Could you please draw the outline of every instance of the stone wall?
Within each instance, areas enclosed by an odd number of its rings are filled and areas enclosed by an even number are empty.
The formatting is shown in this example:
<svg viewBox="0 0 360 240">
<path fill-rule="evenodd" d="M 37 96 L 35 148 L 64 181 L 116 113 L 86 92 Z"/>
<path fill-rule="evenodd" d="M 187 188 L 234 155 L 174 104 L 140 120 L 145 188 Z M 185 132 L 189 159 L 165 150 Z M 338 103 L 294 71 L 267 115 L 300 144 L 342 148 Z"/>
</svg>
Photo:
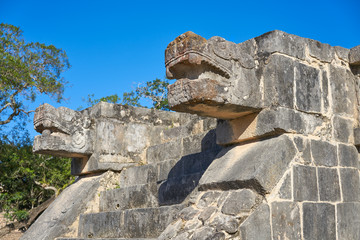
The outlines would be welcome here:
<svg viewBox="0 0 360 240">
<path fill-rule="evenodd" d="M 97 178 L 92 186 L 101 186 L 110 181 L 109 187 L 94 187 L 84 202 L 64 192 L 27 232 L 23 239 L 118 239 L 191 239 L 195 240 L 226 239 L 309 239 L 360 240 L 360 188 L 358 147 L 360 146 L 359 113 L 360 48 L 347 49 L 326 44 L 278 31 L 273 31 L 242 43 L 236 44 L 216 36 L 207 40 L 191 32 L 183 34 L 170 43 L 165 53 L 167 76 L 178 80 L 169 89 L 169 102 L 172 109 L 186 113 L 167 112 L 102 103 L 80 112 L 43 105 L 37 111 L 34 122 L 36 129 L 43 134 L 35 139 L 34 150 L 39 153 L 48 153 L 74 157 L 72 168 L 73 174 L 81 176 L 78 185 L 91 179 Z M 75 184 L 69 188 L 74 192 L 81 190 Z M 194 113 L 204 117 L 187 114 Z"/>
</svg>

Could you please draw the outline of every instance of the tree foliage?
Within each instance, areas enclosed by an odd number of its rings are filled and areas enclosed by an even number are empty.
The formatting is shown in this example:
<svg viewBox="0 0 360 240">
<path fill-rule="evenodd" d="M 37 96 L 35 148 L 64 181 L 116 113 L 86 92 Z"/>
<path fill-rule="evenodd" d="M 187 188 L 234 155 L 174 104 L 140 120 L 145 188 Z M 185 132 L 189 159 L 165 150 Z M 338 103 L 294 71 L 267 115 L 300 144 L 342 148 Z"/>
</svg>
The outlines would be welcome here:
<svg viewBox="0 0 360 240">
<path fill-rule="evenodd" d="M 46 94 L 54 98 L 59 102 L 63 97 L 64 86 L 66 85 L 66 81 L 62 78 L 61 74 L 70 67 L 66 52 L 51 45 L 47 45 L 36 42 L 25 42 L 20 28 L 9 24 L 0 23 L 0 27 L 0 119 L 0 125 L 6 124 L 12 121 L 14 118 L 22 113 L 29 113 L 27 108 L 26 101 L 35 101 L 37 93 Z"/>
<path fill-rule="evenodd" d="M 41 155 L 33 155 L 32 150 L 32 143 L 24 126 L 28 116 L 28 103 L 34 101 L 39 94 L 46 94 L 60 102 L 63 98 L 63 93 L 66 82 L 61 74 L 70 67 L 66 52 L 51 45 L 47 45 L 36 42 L 26 42 L 19 27 L 8 24 L 0 23 L 0 30 L 0 156 L 0 211 L 5 211 L 7 217 L 12 220 L 23 220 L 27 218 L 28 210 L 32 209 L 45 201 L 74 180 L 70 173 L 70 160 L 66 158 L 58 158 Z M 16 123 L 11 125 L 10 131 L 4 132 L 8 123 Z"/>
<path fill-rule="evenodd" d="M 116 103 L 133 106 L 140 107 L 147 107 L 145 103 L 147 99 L 152 106 L 152 108 L 163 110 L 169 110 L 168 102 L 167 97 L 167 87 L 170 83 L 169 84 L 169 80 L 165 79 L 166 80 L 154 79 L 156 80 L 148 81 L 145 83 L 139 83 L 135 90 L 128 92 L 124 92 L 122 98 L 115 94 L 98 99 L 94 99 L 94 94 L 88 95 L 87 99 L 84 99 L 88 106 L 92 106 L 101 101 L 112 103 Z"/>
<path fill-rule="evenodd" d="M 29 139 L 21 144 L 15 145 L 0 141 L 0 206 L 10 220 L 16 220 L 20 221 L 26 219 L 28 215 L 28 210 L 32 209 L 45 201 L 50 197 L 57 193 L 71 183 L 74 180 L 70 173 L 70 160 L 66 158 L 51 157 L 43 155 L 37 155 L 33 154 L 31 141 Z"/>
</svg>

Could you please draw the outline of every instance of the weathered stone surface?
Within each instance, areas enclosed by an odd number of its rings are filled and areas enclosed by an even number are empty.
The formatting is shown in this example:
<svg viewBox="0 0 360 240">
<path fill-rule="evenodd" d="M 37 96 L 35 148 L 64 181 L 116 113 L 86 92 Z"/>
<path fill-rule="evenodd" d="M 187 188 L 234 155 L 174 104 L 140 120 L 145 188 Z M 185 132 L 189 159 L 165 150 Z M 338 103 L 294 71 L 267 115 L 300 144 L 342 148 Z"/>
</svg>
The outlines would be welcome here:
<svg viewBox="0 0 360 240">
<path fill-rule="evenodd" d="M 299 63 L 296 67 L 295 73 L 296 89 L 296 106 L 299 110 L 307 112 L 314 112 L 321 113 L 321 91 L 319 74 L 320 74 L 318 69 Z"/>
<path fill-rule="evenodd" d="M 154 208 L 132 209 L 122 211 L 98 213 L 81 215 L 79 226 L 79 237 L 102 238 L 102 237 L 109 238 L 147 238 L 147 237 L 151 238 L 158 237 L 163 230 L 175 219 L 179 216 L 179 213 L 183 207 L 182 205 L 174 205 L 174 206 Z"/>
<path fill-rule="evenodd" d="M 199 216 L 198 219 L 204 223 L 206 221 L 217 211 L 217 208 L 213 206 L 212 206 L 210 207 L 209 207 L 204 210 L 203 211 Z"/>
<path fill-rule="evenodd" d="M 356 127 L 358 128 L 354 128 L 354 145 L 356 146 L 360 146 L 360 128 Z"/>
<path fill-rule="evenodd" d="M 199 210 L 195 209 L 194 208 L 190 206 L 191 207 L 184 208 L 180 213 L 180 218 L 186 221 L 189 220 L 193 219 L 199 212 Z"/>
<path fill-rule="evenodd" d="M 337 209 L 337 223 L 338 239 L 348 240 L 353 239 L 360 239 L 360 230 L 359 226 L 360 222 L 360 203 L 340 203 L 336 205 Z"/>
<path fill-rule="evenodd" d="M 324 141 L 318 140 L 311 140 L 311 150 L 313 159 L 315 164 L 319 166 L 337 166 L 338 163 L 337 158 L 337 150 L 336 146 Z"/>
<path fill-rule="evenodd" d="M 335 46 L 334 49 L 338 57 L 343 60 L 347 62 L 349 61 L 349 55 L 350 51 L 349 49 L 338 46 Z"/>
<path fill-rule="evenodd" d="M 291 173 L 288 173 L 285 178 L 285 179 L 280 188 L 278 194 L 281 199 L 291 199 L 292 197 L 292 188 L 291 177 Z"/>
<path fill-rule="evenodd" d="M 208 207 L 213 204 L 216 203 L 219 198 L 221 194 L 220 192 L 214 191 L 209 191 L 205 193 L 204 193 L 199 200 L 197 206 L 200 208 L 204 208 Z"/>
<path fill-rule="evenodd" d="M 303 203 L 303 238 L 307 240 L 319 239 L 336 240 L 335 212 L 335 206 L 330 204 L 324 203 Z"/>
<path fill-rule="evenodd" d="M 170 160 L 175 160 L 180 159 L 181 155 L 182 145 L 181 140 L 177 140 L 175 141 L 166 143 L 149 147 L 147 150 L 147 161 L 150 163 L 156 163 L 161 161 Z"/>
<path fill-rule="evenodd" d="M 156 168 L 152 165 L 148 165 L 138 166 L 125 169 L 120 173 L 120 178 L 119 185 L 122 187 L 126 187 L 141 184 L 146 184 L 150 183 L 155 182 L 157 181 L 156 174 Z"/>
<path fill-rule="evenodd" d="M 325 168 L 319 167 L 318 170 L 318 177 L 319 193 L 320 201 L 331 201 L 336 202 L 341 200 L 339 178 L 337 169 L 329 168 Z"/>
<path fill-rule="evenodd" d="M 349 63 L 352 65 L 360 65 L 360 45 L 357 46 L 352 48 L 351 47 L 349 54 Z"/>
<path fill-rule="evenodd" d="M 210 227 L 203 227 L 196 230 L 195 231 L 190 239 L 193 240 L 207 240 L 207 239 L 212 237 L 215 233 L 215 229 L 214 229 Z"/>
<path fill-rule="evenodd" d="M 310 56 L 314 57 L 321 61 L 330 63 L 334 56 L 335 51 L 334 50 L 329 44 L 324 44 L 314 40 L 310 39 L 308 41 L 309 52 Z"/>
<path fill-rule="evenodd" d="M 345 143 L 352 143 L 353 141 L 354 136 L 353 135 L 353 120 L 343 118 L 335 115 L 332 120 L 332 122 L 334 130 L 334 137 L 337 141 Z"/>
<path fill-rule="evenodd" d="M 352 117 L 356 108 L 356 101 L 355 84 L 354 77 L 350 71 L 344 68 L 342 68 L 331 66 L 330 69 L 330 88 L 333 101 L 333 105 L 332 103 L 334 113 L 342 115 L 346 115 Z"/>
<path fill-rule="evenodd" d="M 199 183 L 201 189 L 221 189 L 225 190 L 229 189 L 248 188 L 254 189 L 259 192 L 267 192 L 271 190 L 282 176 L 287 169 L 288 165 L 295 155 L 296 151 L 294 145 L 288 136 L 284 135 L 279 137 L 245 145 L 227 148 L 218 154 L 218 156 L 209 167 L 202 177 Z"/>
<path fill-rule="evenodd" d="M 312 163 L 311 152 L 311 147 L 310 142 L 307 138 L 303 138 L 299 136 L 295 136 L 294 139 L 294 143 L 296 144 L 297 148 L 300 153 L 301 160 L 300 163 L 303 163 L 308 164 Z"/>
<path fill-rule="evenodd" d="M 301 239 L 301 235 L 300 212 L 299 207 L 296 203 L 288 202 L 273 202 L 272 204 L 271 217 L 272 223 L 273 239 L 285 239 L 294 240 Z"/>
<path fill-rule="evenodd" d="M 151 191 L 151 186 L 143 184 L 141 185 L 137 185 L 129 187 L 121 188 L 110 190 L 105 191 L 100 194 L 100 211 L 116 211 L 133 208 L 157 207 L 156 190 L 156 185 L 155 188 L 155 192 Z"/>
<path fill-rule="evenodd" d="M 351 145 L 340 144 L 338 145 L 339 159 L 339 164 L 340 166 L 349 167 L 353 167 L 358 168 L 359 166 L 359 154 L 355 146 Z"/>
<path fill-rule="evenodd" d="M 246 116 L 231 120 L 220 120 L 216 129 L 216 140 L 218 144 L 225 145 L 248 141 L 250 140 L 259 139 L 271 136 L 275 136 L 285 132 L 296 133 L 313 134 L 316 128 L 322 125 L 322 119 L 315 116 L 286 108 L 279 107 L 275 109 L 263 109 L 261 112 L 247 115 Z"/>
<path fill-rule="evenodd" d="M 317 201 L 318 199 L 317 177 L 316 176 L 316 168 L 314 167 L 298 165 L 294 165 L 293 168 L 293 188 L 294 200 L 297 201 Z"/>
<path fill-rule="evenodd" d="M 340 168 L 340 178 L 342 193 L 344 203 L 345 202 L 359 202 L 360 200 L 360 193 L 359 172 L 357 169 L 349 168 Z"/>
<path fill-rule="evenodd" d="M 298 64 L 294 60 L 282 55 L 273 54 L 270 58 L 269 63 L 265 66 L 263 75 L 264 79 L 264 106 L 278 105 L 283 107 L 292 108 L 294 107 L 294 73 L 295 65 Z"/>
<path fill-rule="evenodd" d="M 305 49 L 304 47 L 306 43 L 306 39 L 302 38 L 298 36 L 286 33 L 278 30 L 272 31 L 255 38 L 259 50 L 258 50 L 261 55 L 267 55 L 271 53 L 278 52 L 304 60 L 305 58 Z"/>
<path fill-rule="evenodd" d="M 234 217 L 229 216 L 221 214 L 219 214 L 210 222 L 210 226 L 214 227 L 217 231 L 224 231 L 230 234 L 233 234 L 237 232 L 238 230 L 239 225 L 239 221 Z"/>
<path fill-rule="evenodd" d="M 221 212 L 228 215 L 237 215 L 241 212 L 249 212 L 251 208 L 255 205 L 256 199 L 256 192 L 255 194 L 252 190 L 244 189 L 243 190 L 231 192 L 228 196 L 223 205 Z"/>
<path fill-rule="evenodd" d="M 269 206 L 266 204 L 262 204 L 240 225 L 240 230 L 239 228 L 241 239 L 255 240 L 259 239 L 266 240 L 270 240 L 271 238 L 270 215 Z"/>
</svg>

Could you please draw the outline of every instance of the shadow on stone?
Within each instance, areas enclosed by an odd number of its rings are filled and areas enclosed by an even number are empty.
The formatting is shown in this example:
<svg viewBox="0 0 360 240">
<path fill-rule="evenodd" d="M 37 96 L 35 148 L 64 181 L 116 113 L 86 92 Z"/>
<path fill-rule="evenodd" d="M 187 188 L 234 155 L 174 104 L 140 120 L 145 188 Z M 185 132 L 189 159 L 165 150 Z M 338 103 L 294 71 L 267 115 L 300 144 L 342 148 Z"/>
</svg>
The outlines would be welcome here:
<svg viewBox="0 0 360 240">
<path fill-rule="evenodd" d="M 215 131 L 211 130 L 205 135 L 201 141 L 201 152 L 191 154 L 183 156 L 175 165 L 170 171 L 166 180 L 161 183 L 158 191 L 158 195 L 159 205 L 166 205 L 177 204 L 183 202 L 186 198 L 198 185 L 199 181 L 203 174 L 216 157 L 222 148 L 218 145 L 216 145 L 216 138 Z"/>
</svg>

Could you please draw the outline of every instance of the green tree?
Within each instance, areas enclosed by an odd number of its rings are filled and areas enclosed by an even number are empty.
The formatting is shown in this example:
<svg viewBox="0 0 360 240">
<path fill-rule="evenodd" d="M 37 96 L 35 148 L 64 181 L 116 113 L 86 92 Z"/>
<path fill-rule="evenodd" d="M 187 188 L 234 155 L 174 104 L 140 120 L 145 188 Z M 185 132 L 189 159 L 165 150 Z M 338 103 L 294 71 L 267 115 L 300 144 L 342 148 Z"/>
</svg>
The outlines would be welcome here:
<svg viewBox="0 0 360 240">
<path fill-rule="evenodd" d="M 70 174 L 70 160 L 65 158 L 56 158 L 40 155 L 33 155 L 32 150 L 32 142 L 24 125 L 29 113 L 28 104 L 34 101 L 39 94 L 45 94 L 60 102 L 63 98 L 63 93 L 66 82 L 61 74 L 70 67 L 66 52 L 51 45 L 47 45 L 36 42 L 26 42 L 23 37 L 21 29 L 13 25 L 1 23 L 0 28 L 0 151 L 0 211 L 5 211 L 9 219 L 23 220 L 27 218 L 29 209 L 33 209 L 58 192 L 73 180 Z M 4 131 L 6 124 L 13 123 L 9 132 Z"/>
<path fill-rule="evenodd" d="M 0 23 L 0 125 L 9 124 L 17 115 L 29 113 L 26 102 L 35 100 L 38 93 L 45 94 L 55 98 L 59 103 L 63 98 L 63 93 L 66 82 L 61 74 L 70 67 L 66 52 L 51 45 L 47 45 L 36 42 L 25 42 L 20 28 L 9 24 Z"/>
<path fill-rule="evenodd" d="M 168 79 L 163 80 L 155 79 L 156 80 L 148 81 L 145 83 L 139 83 L 135 90 L 128 92 L 124 92 L 122 98 L 115 94 L 98 99 L 94 99 L 94 94 L 90 94 L 84 101 L 86 102 L 88 106 L 92 106 L 101 101 L 112 103 L 116 103 L 133 106 L 140 107 L 148 107 L 144 102 L 149 99 L 152 108 L 169 111 L 169 107 L 167 97 L 167 86 L 170 84 Z"/>
</svg>

